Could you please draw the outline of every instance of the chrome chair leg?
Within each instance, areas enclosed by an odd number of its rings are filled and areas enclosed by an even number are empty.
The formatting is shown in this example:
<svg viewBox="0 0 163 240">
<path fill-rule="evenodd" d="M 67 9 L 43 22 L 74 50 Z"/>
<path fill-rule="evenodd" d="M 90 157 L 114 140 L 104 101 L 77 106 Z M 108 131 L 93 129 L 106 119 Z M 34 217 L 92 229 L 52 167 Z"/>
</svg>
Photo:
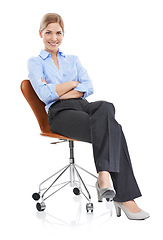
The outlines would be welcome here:
<svg viewBox="0 0 163 240">
<path fill-rule="evenodd" d="M 41 202 L 40 203 L 38 202 L 36 206 L 37 210 L 40 211 L 44 211 L 46 207 L 45 203 L 43 202 L 46 200 L 54 194 L 69 184 L 70 184 L 70 186 L 74 188 L 73 191 L 75 195 L 78 195 L 82 193 L 89 202 L 89 203 L 86 204 L 86 208 L 87 212 L 93 212 L 93 203 L 91 203 L 91 196 L 82 178 L 77 169 L 78 168 L 92 176 L 97 179 L 97 177 L 88 171 L 81 167 L 75 164 L 74 157 L 74 142 L 70 140 L 69 141 L 69 145 L 70 153 L 69 164 L 67 165 L 45 180 L 39 185 L 39 191 L 38 193 L 34 193 L 32 196 L 35 201 L 39 201 L 41 198 Z M 55 183 L 60 179 L 60 178 L 69 168 L 70 174 L 70 179 L 69 181 L 58 184 Z M 58 175 L 50 185 L 50 186 L 46 188 L 42 188 L 42 186 L 54 177 L 56 177 L 54 176 Z M 58 189 L 46 196 L 51 188 L 55 187 L 60 185 L 62 185 L 62 186 L 58 188 Z M 84 188 L 86 192 L 86 194 L 83 192 L 81 186 L 83 185 Z M 75 179 L 75 175 L 76 175 L 79 181 L 76 181 Z M 88 196 L 85 195 L 87 194 Z"/>
<path fill-rule="evenodd" d="M 61 169 L 57 172 L 45 180 L 41 183 L 40 182 L 39 188 L 39 192 L 43 191 L 42 190 L 42 185 L 46 183 L 47 182 L 56 175 L 60 173 L 61 171 L 65 171 L 63 170 L 65 169 L 70 165 L 66 165 L 65 167 Z M 60 177 L 62 175 L 61 173 Z"/>
</svg>

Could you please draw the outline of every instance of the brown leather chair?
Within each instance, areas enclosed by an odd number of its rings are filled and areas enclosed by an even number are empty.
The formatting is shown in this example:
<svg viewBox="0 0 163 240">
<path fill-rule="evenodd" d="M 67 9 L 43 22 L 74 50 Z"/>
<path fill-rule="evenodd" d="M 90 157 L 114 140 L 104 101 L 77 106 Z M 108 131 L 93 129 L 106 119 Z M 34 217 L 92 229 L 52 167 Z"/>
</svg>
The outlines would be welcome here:
<svg viewBox="0 0 163 240">
<path fill-rule="evenodd" d="M 39 133 L 43 136 L 60 139 L 61 142 L 65 141 L 69 141 L 70 156 L 69 160 L 69 164 L 67 165 L 45 180 L 39 185 L 39 191 L 33 194 L 32 196 L 35 201 L 41 201 L 36 204 L 37 211 L 44 211 L 46 207 L 44 201 L 62 188 L 69 184 L 72 188 L 73 186 L 73 191 L 75 195 L 83 194 L 89 202 L 89 203 L 86 204 L 86 208 L 87 212 L 93 212 L 93 203 L 91 203 L 91 198 L 90 194 L 88 190 L 77 169 L 78 168 L 84 171 L 97 179 L 97 177 L 91 173 L 76 164 L 75 165 L 74 156 L 74 141 L 77 141 L 76 140 L 54 133 L 51 132 L 49 128 L 48 120 L 48 116 L 45 110 L 45 104 L 39 99 L 34 90 L 29 80 L 23 80 L 21 84 L 21 90 L 23 94 L 33 111 L 40 127 L 41 133 Z M 52 190 L 55 185 L 54 185 L 56 182 L 67 169 L 70 169 L 70 180 L 66 182 L 59 184 L 61 187 L 55 191 L 46 196 L 47 193 Z M 43 185 L 50 180 L 52 180 L 54 176 L 57 176 L 52 182 L 49 187 L 43 188 L 42 185 Z M 88 197 L 84 194 L 82 190 L 81 185 L 83 186 L 88 196 Z M 76 181 L 75 178 L 77 176 L 79 181 Z M 60 143 L 58 142 L 53 142 L 56 143 Z"/>
</svg>

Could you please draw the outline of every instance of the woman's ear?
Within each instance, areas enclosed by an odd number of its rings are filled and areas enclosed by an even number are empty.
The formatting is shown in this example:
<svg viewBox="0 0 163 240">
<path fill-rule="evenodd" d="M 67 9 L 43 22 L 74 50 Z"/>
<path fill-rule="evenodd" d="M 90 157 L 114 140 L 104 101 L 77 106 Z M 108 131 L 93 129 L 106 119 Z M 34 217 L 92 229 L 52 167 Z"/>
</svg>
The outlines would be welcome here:
<svg viewBox="0 0 163 240">
<path fill-rule="evenodd" d="M 43 35 L 42 37 L 42 31 L 40 30 L 39 29 L 39 34 L 42 39 Z"/>
</svg>

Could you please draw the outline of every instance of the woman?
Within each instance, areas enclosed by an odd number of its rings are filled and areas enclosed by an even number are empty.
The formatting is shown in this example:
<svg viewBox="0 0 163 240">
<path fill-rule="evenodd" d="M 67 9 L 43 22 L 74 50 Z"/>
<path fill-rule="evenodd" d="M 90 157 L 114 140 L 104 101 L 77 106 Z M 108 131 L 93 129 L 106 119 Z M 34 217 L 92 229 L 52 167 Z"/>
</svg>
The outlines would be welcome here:
<svg viewBox="0 0 163 240">
<path fill-rule="evenodd" d="M 117 216 L 121 216 L 121 208 L 129 219 L 145 219 L 149 217 L 149 214 L 141 210 L 137 205 L 134 199 L 141 196 L 140 191 L 134 176 L 125 138 L 121 127 L 114 118 L 115 110 L 113 104 L 103 101 L 98 101 L 90 103 L 85 98 L 93 93 L 93 86 L 87 72 L 82 66 L 77 56 L 70 55 L 66 55 L 59 49 L 64 37 L 64 24 L 62 19 L 58 14 L 50 13 L 44 16 L 40 24 L 40 28 L 39 32 L 40 36 L 43 40 L 45 50 L 41 50 L 39 56 L 30 58 L 28 62 L 29 78 L 32 85 L 39 98 L 46 104 L 45 108 L 48 115 L 50 130 L 55 133 L 61 134 L 71 138 L 87 142 L 92 143 L 93 147 L 93 151 L 96 169 L 98 173 L 98 179 L 96 186 L 99 202 L 104 198 L 114 198 L 114 202 L 117 214 Z M 109 173 L 113 181 L 114 189 L 110 186 Z"/>
</svg>

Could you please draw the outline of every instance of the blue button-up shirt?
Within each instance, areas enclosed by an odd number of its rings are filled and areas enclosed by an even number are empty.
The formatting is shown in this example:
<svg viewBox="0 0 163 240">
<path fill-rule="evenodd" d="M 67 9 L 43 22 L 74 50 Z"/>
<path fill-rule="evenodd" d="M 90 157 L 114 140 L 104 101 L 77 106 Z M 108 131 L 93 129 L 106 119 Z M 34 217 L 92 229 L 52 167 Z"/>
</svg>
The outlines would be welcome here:
<svg viewBox="0 0 163 240">
<path fill-rule="evenodd" d="M 80 83 L 73 89 L 84 93 L 83 98 L 85 98 L 93 93 L 93 88 L 92 83 L 90 79 L 86 70 L 82 66 L 80 62 L 78 57 L 73 55 L 66 55 L 59 50 L 57 56 L 58 61 L 59 65 L 59 70 L 56 66 L 52 58 L 50 53 L 42 49 L 39 56 L 30 58 L 28 61 L 28 68 L 29 74 L 28 76 L 33 87 L 40 100 L 44 102 L 46 106 L 45 107 L 47 113 L 50 106 L 55 102 L 56 102 L 59 97 L 56 91 L 56 85 L 59 84 L 64 83 L 68 81 L 77 81 Z M 42 80 L 45 79 L 46 83 Z"/>
</svg>

